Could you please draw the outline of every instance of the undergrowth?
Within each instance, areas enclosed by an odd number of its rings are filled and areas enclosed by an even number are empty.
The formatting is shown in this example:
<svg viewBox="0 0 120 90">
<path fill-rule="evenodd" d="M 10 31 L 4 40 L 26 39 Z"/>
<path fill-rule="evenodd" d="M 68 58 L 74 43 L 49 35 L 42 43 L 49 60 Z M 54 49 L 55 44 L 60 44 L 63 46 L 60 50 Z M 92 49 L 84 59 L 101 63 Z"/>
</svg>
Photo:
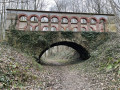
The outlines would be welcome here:
<svg viewBox="0 0 120 90">
<path fill-rule="evenodd" d="M 107 41 L 105 42 L 96 48 L 96 50 L 91 53 L 91 58 L 89 59 L 93 62 L 90 63 L 94 63 L 91 65 L 97 68 L 99 68 L 99 70 L 107 72 L 113 72 L 117 74 L 115 75 L 120 75 L 120 45 L 119 41 L 116 40 L 120 37 L 115 38 L 114 37 L 116 37 L 116 35 L 113 37 L 114 39 L 110 38 L 112 39 L 105 40 Z"/>
<path fill-rule="evenodd" d="M 3 68 L 4 67 L 0 67 L 1 68 L 0 73 L 0 83 L 2 84 L 0 88 L 1 89 L 8 89 L 14 87 L 14 88 L 17 87 L 18 88 L 19 87 L 23 87 L 28 83 L 26 82 L 31 82 L 32 80 L 36 80 L 37 78 L 37 77 L 26 73 L 26 69 L 22 70 L 19 69 L 19 64 L 18 63 L 12 64 L 12 63 L 7 65 Z"/>
</svg>

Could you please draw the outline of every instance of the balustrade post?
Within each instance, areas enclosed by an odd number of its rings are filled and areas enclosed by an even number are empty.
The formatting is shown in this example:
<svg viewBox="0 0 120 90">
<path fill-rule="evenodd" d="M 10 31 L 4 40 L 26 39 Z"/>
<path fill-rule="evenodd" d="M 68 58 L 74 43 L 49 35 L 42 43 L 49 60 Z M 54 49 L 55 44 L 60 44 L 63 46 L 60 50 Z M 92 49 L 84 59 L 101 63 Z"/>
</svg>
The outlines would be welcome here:
<svg viewBox="0 0 120 90">
<path fill-rule="evenodd" d="M 77 26 L 78 24 L 78 31 L 81 31 L 81 22 L 79 20 Z"/>
<path fill-rule="evenodd" d="M 99 23 L 98 21 L 96 24 L 96 31 L 99 32 L 100 32 Z"/>
<path fill-rule="evenodd" d="M 30 31 L 30 20 L 27 20 L 27 30 Z"/>
<path fill-rule="evenodd" d="M 58 31 L 61 31 L 61 21 L 59 19 L 58 24 Z"/>
<path fill-rule="evenodd" d="M 71 32 L 71 22 L 72 21 L 68 20 L 68 28 Z"/>
<path fill-rule="evenodd" d="M 41 20 L 38 20 L 38 31 L 41 31 Z"/>
<path fill-rule="evenodd" d="M 90 22 L 87 22 L 87 31 L 90 31 Z"/>
</svg>

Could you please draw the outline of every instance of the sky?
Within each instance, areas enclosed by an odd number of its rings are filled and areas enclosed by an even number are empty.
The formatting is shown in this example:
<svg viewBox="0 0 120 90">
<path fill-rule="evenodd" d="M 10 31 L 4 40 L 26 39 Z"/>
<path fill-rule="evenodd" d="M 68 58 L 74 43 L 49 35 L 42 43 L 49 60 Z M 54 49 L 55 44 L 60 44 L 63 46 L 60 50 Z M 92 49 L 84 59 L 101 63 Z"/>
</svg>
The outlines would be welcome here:
<svg viewBox="0 0 120 90">
<path fill-rule="evenodd" d="M 49 8 L 54 4 L 55 4 L 54 0 L 47 0 L 45 1 L 49 3 L 49 4 L 48 8 L 45 10 L 49 10 Z"/>
</svg>

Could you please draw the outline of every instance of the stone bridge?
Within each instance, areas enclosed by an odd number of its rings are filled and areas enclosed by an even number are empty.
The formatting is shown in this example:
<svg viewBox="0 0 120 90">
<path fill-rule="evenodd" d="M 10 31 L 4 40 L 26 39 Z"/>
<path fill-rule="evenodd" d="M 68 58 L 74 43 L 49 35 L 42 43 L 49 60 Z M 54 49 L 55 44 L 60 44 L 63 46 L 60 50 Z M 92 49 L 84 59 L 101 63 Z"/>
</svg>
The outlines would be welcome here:
<svg viewBox="0 0 120 90">
<path fill-rule="evenodd" d="M 43 11 L 26 10 L 8 9 L 7 10 L 7 23 L 6 30 L 8 30 L 14 26 L 14 30 L 15 29 L 19 32 L 24 32 L 25 35 L 25 32 L 27 37 L 28 35 L 27 33 L 33 33 L 29 35 L 32 35 L 34 36 L 29 36 L 32 38 L 36 37 L 33 34 L 38 34 L 36 39 L 34 39 L 37 43 L 37 44 L 33 46 L 37 49 L 32 49 L 33 52 L 34 50 L 35 55 L 39 56 L 39 61 L 44 52 L 50 48 L 55 46 L 64 45 L 70 47 L 74 49 L 80 54 L 80 58 L 83 60 L 89 59 L 91 50 L 100 43 L 106 38 L 106 33 L 109 32 L 113 32 L 110 30 L 115 30 L 114 15 L 112 14 L 108 14 L 82 13 L 63 12 L 59 12 Z"/>
<path fill-rule="evenodd" d="M 104 40 L 108 38 L 108 33 L 98 32 L 73 32 L 69 31 L 65 32 L 61 31 L 57 32 L 53 31 L 54 32 L 48 31 L 49 32 L 37 31 L 39 32 L 33 31 L 34 32 L 28 31 L 22 31 L 16 30 L 14 31 L 13 29 L 12 33 L 13 41 L 11 42 L 18 43 L 15 45 L 19 45 L 21 44 L 22 49 L 24 52 L 24 49 L 28 51 L 28 52 L 32 52 L 32 54 L 34 54 L 38 59 L 39 57 L 39 63 L 41 58 L 41 57 L 46 51 L 55 46 L 63 45 L 66 46 L 70 47 L 74 49 L 79 53 L 81 61 L 82 60 L 87 60 L 90 56 L 91 51 L 96 49 L 96 47 L 102 43 L 103 43 Z M 20 46 L 17 47 L 20 48 Z M 20 34 L 17 33 L 19 32 Z M 33 42 L 31 43 L 28 42 Z"/>
<path fill-rule="evenodd" d="M 57 32 L 52 32 L 53 35 L 54 33 L 53 37 L 49 43 L 43 48 L 42 49 L 40 53 L 39 58 L 40 60 L 41 56 L 45 53 L 45 51 L 55 46 L 63 45 L 66 46 L 70 47 L 74 49 L 79 53 L 81 57 L 79 57 L 83 60 L 85 60 L 89 58 L 90 56 L 90 52 L 89 54 L 90 50 L 89 46 L 89 42 L 84 36 L 83 37 L 79 31 L 79 33 L 77 32 L 59 32 L 55 33 Z M 45 32 L 40 32 L 43 33 L 45 34 Z"/>
<path fill-rule="evenodd" d="M 56 46 L 62 45 L 70 47 L 76 50 L 80 55 L 80 59 L 82 60 L 86 60 L 90 58 L 90 53 L 91 51 L 96 49 L 96 48 L 99 44 L 104 43 L 102 42 L 108 38 L 108 33 L 94 32 L 53 32 L 49 35 L 52 35 L 52 37 L 50 41 L 46 41 L 48 42 L 44 48 L 42 48 L 38 54 L 40 54 L 39 56 L 39 60 L 43 54 L 44 54 L 46 50 L 48 50 L 53 47 Z M 41 31 L 42 35 L 46 34 L 46 32 L 42 32 Z M 49 36 L 48 38 L 50 39 Z"/>
</svg>

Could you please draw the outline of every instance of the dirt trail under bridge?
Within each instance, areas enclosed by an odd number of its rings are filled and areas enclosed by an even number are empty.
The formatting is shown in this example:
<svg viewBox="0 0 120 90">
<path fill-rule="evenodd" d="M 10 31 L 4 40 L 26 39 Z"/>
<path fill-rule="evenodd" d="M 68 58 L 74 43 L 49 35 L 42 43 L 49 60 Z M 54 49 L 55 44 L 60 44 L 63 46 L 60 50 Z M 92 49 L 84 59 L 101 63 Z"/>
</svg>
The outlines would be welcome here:
<svg viewBox="0 0 120 90">
<path fill-rule="evenodd" d="M 76 69 L 70 70 L 69 71 L 69 66 L 52 66 L 54 67 L 52 67 L 48 66 L 43 68 L 46 68 L 47 72 L 50 73 L 47 77 L 48 77 L 52 84 L 53 82 L 53 85 L 47 87 L 47 89 L 56 90 L 81 90 L 86 89 L 86 90 L 91 87 L 91 85 L 89 81 L 89 77 L 83 73 L 79 72 L 79 70 L 74 70 Z"/>
<path fill-rule="evenodd" d="M 49 82 L 46 82 L 44 88 L 47 90 L 101 90 L 106 89 L 104 90 L 111 89 L 117 89 L 118 87 L 116 83 L 116 85 L 112 85 L 112 79 L 114 83 L 114 81 L 113 76 L 110 74 L 100 74 L 99 72 L 95 72 L 91 73 L 86 71 L 85 73 L 84 69 L 82 72 L 83 67 L 81 70 L 80 67 L 77 63 L 76 65 L 62 66 L 45 66 L 43 67 L 45 71 L 44 72 L 44 77 L 45 81 L 47 81 Z"/>
<path fill-rule="evenodd" d="M 0 45 L 0 65 L 1 71 L 3 68 L 3 72 L 6 73 L 4 76 L 8 78 L 14 84 L 10 85 L 10 87 L 11 90 L 25 90 L 23 89 L 28 90 L 112 90 L 118 90 L 116 89 L 120 88 L 120 83 L 116 83 L 116 80 L 119 78 L 115 79 L 115 75 L 114 75 L 110 73 L 98 72 L 100 71 L 96 69 L 98 68 L 92 67 L 93 66 L 91 65 L 96 63 L 92 63 L 88 60 L 77 64 L 62 66 L 41 66 L 41 64 L 39 68 L 39 66 L 35 61 L 31 60 L 31 57 L 29 57 L 18 51 L 8 46 L 4 46 Z M 20 83 L 16 81 L 20 81 L 22 80 L 26 80 L 25 82 L 26 84 L 22 86 L 16 86 L 15 83 Z M 29 75 L 31 75 L 36 77 L 38 78 L 34 80 L 34 79 L 29 78 Z M 0 80 L 0 88 L 5 83 L 7 83 L 3 81 L 2 83 Z M 8 74 L 6 68 L 8 68 L 9 66 L 10 71 Z M 3 77 L 2 74 L 0 72 L 0 78 Z M 20 72 L 21 73 L 17 73 L 16 70 Z M 9 76 L 10 73 L 10 78 Z M 28 76 L 26 76 L 27 74 Z M 5 76 L 6 75 L 8 76 Z"/>
</svg>

